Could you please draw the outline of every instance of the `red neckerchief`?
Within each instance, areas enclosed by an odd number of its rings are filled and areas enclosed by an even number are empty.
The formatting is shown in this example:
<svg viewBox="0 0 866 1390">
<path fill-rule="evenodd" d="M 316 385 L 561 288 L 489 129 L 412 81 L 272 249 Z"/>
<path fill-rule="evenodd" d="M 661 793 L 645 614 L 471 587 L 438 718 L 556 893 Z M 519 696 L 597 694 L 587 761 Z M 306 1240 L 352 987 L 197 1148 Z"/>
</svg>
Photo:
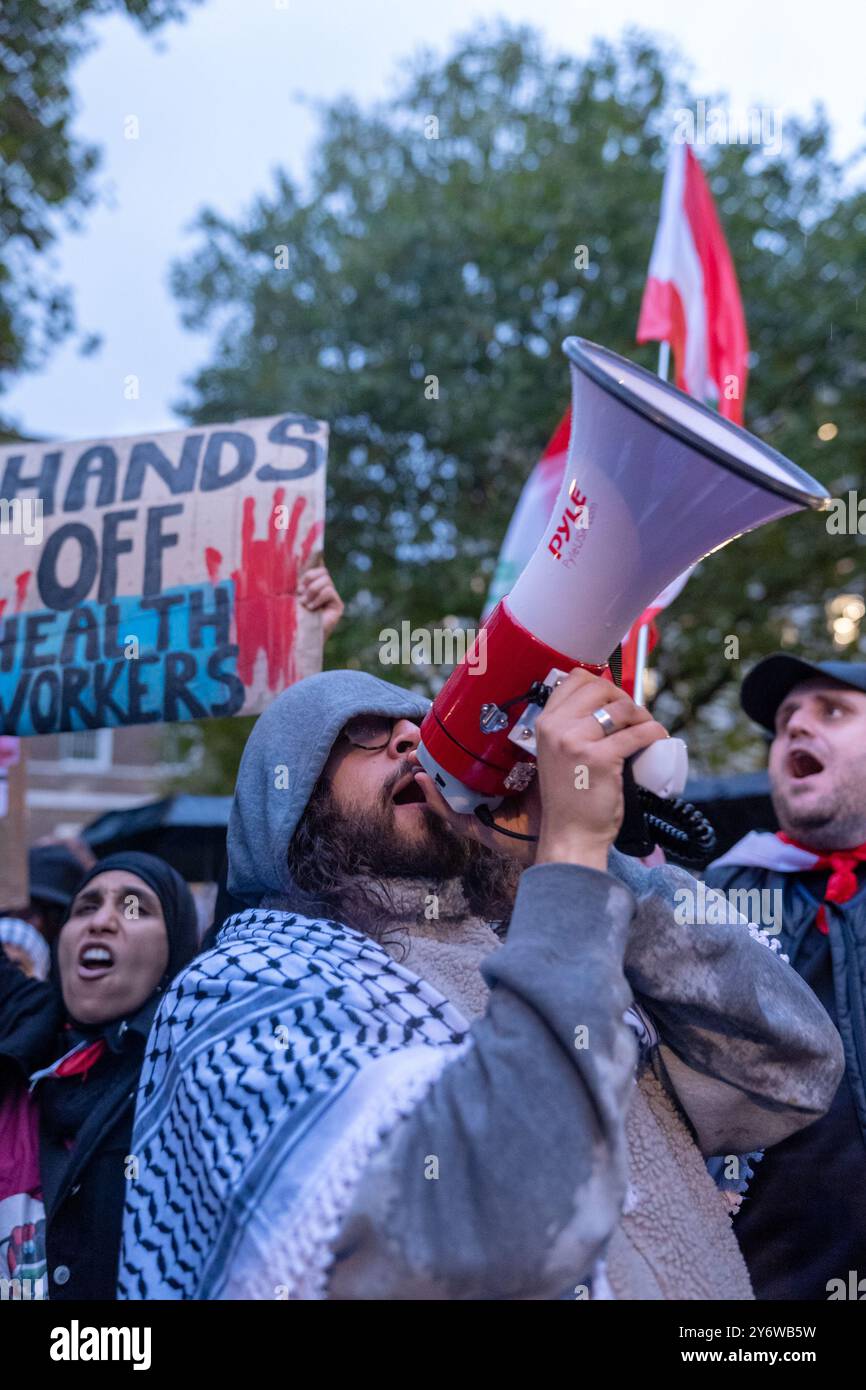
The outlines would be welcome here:
<svg viewBox="0 0 866 1390">
<path fill-rule="evenodd" d="M 86 1074 L 104 1054 L 107 1050 L 107 1044 L 105 1039 L 100 1038 L 61 1060 L 54 1069 L 53 1076 L 58 1077 L 67 1077 Z"/>
<path fill-rule="evenodd" d="M 49 1066 L 32 1074 L 29 1079 L 31 1094 L 38 1082 L 49 1077 L 63 1079 L 80 1077 L 82 1084 L 87 1080 L 88 1073 L 108 1049 L 106 1039 L 99 1038 L 90 1043 L 80 1042 L 60 1058 Z M 74 1136 L 63 1139 L 64 1147 L 68 1150 L 74 1149 L 75 1141 Z M 71 1026 L 67 1023 L 64 1027 L 67 1032 Z"/>
<path fill-rule="evenodd" d="M 87 1074 L 107 1050 L 107 1044 L 104 1038 L 99 1038 L 90 1043 L 80 1042 L 58 1060 L 47 1067 L 31 1074 L 30 1079 L 30 1089 L 32 1090 L 37 1081 L 50 1077 L 58 1077 L 62 1079 L 79 1076 L 86 1080 Z"/>
<path fill-rule="evenodd" d="M 866 842 L 851 848 L 823 854 L 796 840 L 779 830 L 776 836 L 782 841 L 816 856 L 813 870 L 830 870 L 830 875 L 824 895 L 824 902 L 841 903 L 848 901 L 857 893 L 859 885 L 855 870 L 857 863 L 866 862 Z M 830 931 L 823 902 L 816 915 L 815 927 L 826 936 Z"/>
</svg>

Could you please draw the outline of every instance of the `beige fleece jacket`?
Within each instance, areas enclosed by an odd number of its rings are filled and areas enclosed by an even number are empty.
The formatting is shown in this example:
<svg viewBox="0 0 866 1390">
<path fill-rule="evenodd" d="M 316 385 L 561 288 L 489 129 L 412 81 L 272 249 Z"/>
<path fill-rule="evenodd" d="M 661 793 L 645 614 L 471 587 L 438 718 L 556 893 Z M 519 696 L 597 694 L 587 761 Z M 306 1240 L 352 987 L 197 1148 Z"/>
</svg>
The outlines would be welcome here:
<svg viewBox="0 0 866 1390">
<path fill-rule="evenodd" d="M 710 1176 L 683 1115 L 648 1062 L 639 1065 L 626 1122 L 630 1180 L 620 1222 L 611 1239 L 603 1268 L 597 1268 L 592 1295 L 620 1299 L 752 1299 L 750 1278 L 733 1232 L 727 1203 Z M 504 943 L 487 923 L 468 915 L 457 918 L 451 915 L 455 906 L 454 886 L 449 886 L 438 920 L 416 920 L 389 949 L 409 968 L 435 986 L 471 1021 L 485 1014 L 490 993 L 479 969 L 481 961 Z M 585 1297 L 582 1287 L 575 1296 Z"/>
</svg>

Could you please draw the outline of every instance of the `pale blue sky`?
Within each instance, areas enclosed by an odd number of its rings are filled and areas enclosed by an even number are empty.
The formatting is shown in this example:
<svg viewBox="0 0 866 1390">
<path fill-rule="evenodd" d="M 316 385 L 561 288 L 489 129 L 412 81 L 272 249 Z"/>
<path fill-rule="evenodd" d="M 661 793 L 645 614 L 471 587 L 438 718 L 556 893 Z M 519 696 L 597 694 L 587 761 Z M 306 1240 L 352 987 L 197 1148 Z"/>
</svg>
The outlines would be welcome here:
<svg viewBox="0 0 866 1390">
<path fill-rule="evenodd" d="M 365 102 L 388 95 L 405 57 L 423 43 L 444 52 L 474 21 L 502 16 L 536 25 L 554 47 L 583 55 L 595 34 L 615 38 L 632 22 L 675 42 L 693 66 L 696 94 L 727 91 L 734 107 L 772 106 L 786 115 L 808 113 L 816 100 L 825 103 L 837 135 L 836 154 L 846 155 L 863 141 L 866 88 L 862 78 L 866 12 L 849 0 L 824 0 L 819 8 L 804 0 L 729 0 L 710 8 L 687 0 L 607 0 L 603 6 L 564 0 L 233 0 L 206 0 L 183 25 L 168 25 L 156 40 L 144 38 L 128 21 L 113 17 L 96 26 L 100 44 L 75 71 L 80 109 L 75 129 L 105 150 L 100 184 L 111 201 L 90 210 L 83 233 L 63 232 L 54 260 L 58 274 L 74 286 L 81 328 L 103 334 L 103 349 L 92 358 L 80 358 L 71 346 L 58 350 L 45 370 L 22 379 L 0 402 L 0 412 L 33 434 L 68 440 L 171 428 L 180 423 L 171 408 L 185 376 L 208 358 L 208 339 L 183 330 L 166 280 L 171 259 L 194 244 L 185 229 L 203 203 L 234 216 L 271 183 L 270 170 L 279 164 L 301 177 L 316 123 L 296 94 L 324 100 L 346 92 Z M 139 400 L 124 399 L 124 380 L 133 373 L 141 380 Z M 140 138 L 124 139 L 124 121 L 132 114 L 139 119 Z"/>
</svg>

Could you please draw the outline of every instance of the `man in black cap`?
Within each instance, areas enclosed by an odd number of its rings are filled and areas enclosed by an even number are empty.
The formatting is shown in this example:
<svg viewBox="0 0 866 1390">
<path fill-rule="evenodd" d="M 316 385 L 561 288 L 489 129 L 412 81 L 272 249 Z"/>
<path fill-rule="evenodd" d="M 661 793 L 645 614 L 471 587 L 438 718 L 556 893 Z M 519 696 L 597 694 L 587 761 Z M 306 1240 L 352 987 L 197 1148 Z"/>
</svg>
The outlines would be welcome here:
<svg viewBox="0 0 866 1390">
<path fill-rule="evenodd" d="M 772 735 L 769 758 L 771 795 L 780 830 L 774 834 L 753 831 L 705 871 L 707 885 L 726 891 L 758 889 L 761 903 L 772 902 L 774 920 L 781 923 L 781 948 L 817 995 L 843 1036 L 847 1068 L 830 1111 L 812 1126 L 785 1139 L 765 1154 L 734 1224 L 758 1298 L 833 1299 L 866 1296 L 866 854 L 866 665 L 840 662 L 813 663 L 777 653 L 759 662 L 742 683 L 741 702 L 746 713 Z"/>
</svg>

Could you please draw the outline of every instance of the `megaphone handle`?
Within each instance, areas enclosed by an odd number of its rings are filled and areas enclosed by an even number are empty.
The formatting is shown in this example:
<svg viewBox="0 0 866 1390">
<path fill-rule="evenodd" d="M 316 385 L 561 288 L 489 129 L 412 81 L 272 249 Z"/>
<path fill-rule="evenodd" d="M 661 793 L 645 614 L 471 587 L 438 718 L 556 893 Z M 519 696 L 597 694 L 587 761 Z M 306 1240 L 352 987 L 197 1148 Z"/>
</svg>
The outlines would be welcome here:
<svg viewBox="0 0 866 1390">
<path fill-rule="evenodd" d="M 633 758 L 628 758 L 623 765 L 624 813 L 620 830 L 613 846 L 622 853 L 631 856 L 641 858 L 650 854 L 654 847 L 654 841 L 649 837 L 648 828 L 632 766 Z"/>
<path fill-rule="evenodd" d="M 688 750 L 683 740 L 670 737 L 652 744 L 631 758 L 636 783 L 662 797 L 678 796 L 684 791 L 688 775 Z"/>
</svg>

